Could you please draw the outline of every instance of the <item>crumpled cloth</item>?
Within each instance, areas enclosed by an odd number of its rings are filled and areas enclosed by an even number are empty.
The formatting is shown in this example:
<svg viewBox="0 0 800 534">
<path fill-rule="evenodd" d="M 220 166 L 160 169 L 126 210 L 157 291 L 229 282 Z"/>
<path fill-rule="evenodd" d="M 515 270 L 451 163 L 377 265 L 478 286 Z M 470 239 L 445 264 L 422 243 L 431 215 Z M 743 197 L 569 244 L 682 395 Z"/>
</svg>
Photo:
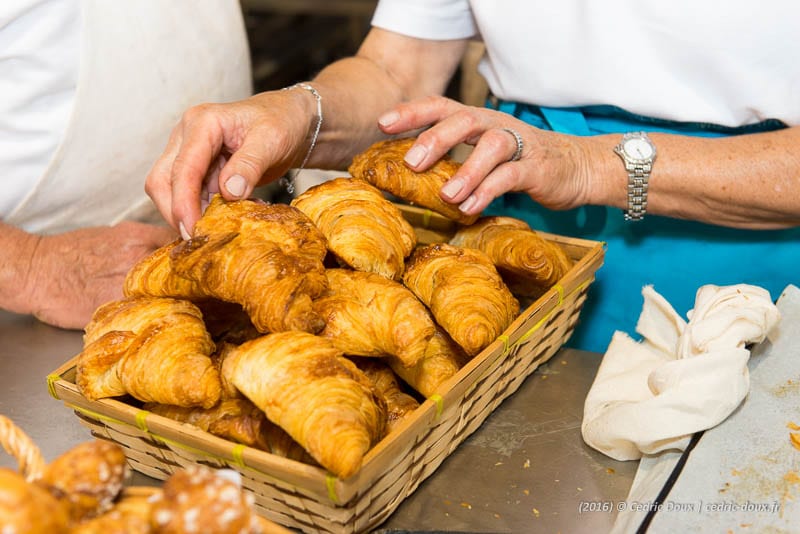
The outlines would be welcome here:
<svg viewBox="0 0 800 534">
<path fill-rule="evenodd" d="M 757 286 L 741 284 L 729 286 L 705 285 L 698 289 L 694 309 L 687 314 L 688 322 L 681 318 L 667 301 L 650 286 L 643 287 L 644 306 L 635 330 L 644 337 L 640 343 L 619 330 L 614 334 L 585 401 L 582 428 L 583 439 L 591 447 L 617 460 L 633 460 L 667 450 L 684 450 L 693 434 L 721 423 L 742 401 L 749 391 L 748 344 L 761 342 L 780 321 L 780 314 L 767 291 Z"/>
</svg>

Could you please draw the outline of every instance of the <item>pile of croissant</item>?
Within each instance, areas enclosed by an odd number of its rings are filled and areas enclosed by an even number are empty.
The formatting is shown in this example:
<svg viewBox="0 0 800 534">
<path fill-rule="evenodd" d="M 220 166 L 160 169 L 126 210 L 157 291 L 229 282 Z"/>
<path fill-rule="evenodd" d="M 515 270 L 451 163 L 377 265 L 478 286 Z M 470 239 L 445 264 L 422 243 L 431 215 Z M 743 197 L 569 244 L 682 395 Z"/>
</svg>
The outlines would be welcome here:
<svg viewBox="0 0 800 534">
<path fill-rule="evenodd" d="M 131 395 L 152 412 L 196 425 L 216 435 L 297 460 L 315 463 L 344 479 L 357 471 L 366 452 L 418 407 L 419 399 L 433 395 L 439 386 L 501 334 L 520 313 L 519 297 L 536 297 L 553 285 L 572 265 L 562 248 L 542 238 L 524 222 L 512 218 L 467 216 L 438 197 L 440 187 L 459 167 L 446 156 L 427 172 L 413 172 L 401 161 L 413 139 L 381 141 L 353 159 L 349 177 L 337 178 L 311 188 L 286 205 L 247 200 L 227 202 L 217 195 L 211 202 L 189 240 L 172 242 L 131 269 L 124 284 L 125 299 L 100 306 L 84 333 L 85 344 L 77 365 L 77 385 L 88 399 Z M 420 245 L 414 230 L 385 193 L 427 208 L 460 223 L 450 242 Z"/>
<path fill-rule="evenodd" d="M 38 450 L 27 449 L 19 458 L 21 473 L 0 467 L 0 532 L 35 534 L 184 534 L 202 532 L 213 534 L 263 534 L 269 529 L 279 531 L 276 525 L 258 517 L 253 509 L 253 497 L 242 490 L 239 474 L 230 470 L 217 471 L 199 466 L 177 471 L 166 480 L 162 488 L 142 488 L 138 491 L 122 490 L 128 471 L 124 452 L 118 444 L 100 440 L 95 440 L 77 445 L 48 464 L 44 463 Z M 15 453 L 28 444 L 30 440 L 6 418 L 0 417 L 4 448 Z"/>
</svg>

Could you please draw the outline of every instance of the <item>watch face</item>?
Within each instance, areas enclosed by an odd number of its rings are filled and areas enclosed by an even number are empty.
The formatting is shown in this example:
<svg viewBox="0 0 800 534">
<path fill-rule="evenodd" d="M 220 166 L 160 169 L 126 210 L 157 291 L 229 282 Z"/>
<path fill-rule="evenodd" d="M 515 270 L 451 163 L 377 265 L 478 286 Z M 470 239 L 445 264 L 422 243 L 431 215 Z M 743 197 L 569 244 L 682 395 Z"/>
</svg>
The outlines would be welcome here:
<svg viewBox="0 0 800 534">
<path fill-rule="evenodd" d="M 634 138 L 626 141 L 624 145 L 624 149 L 627 155 L 638 160 L 646 160 L 652 157 L 654 153 L 654 150 L 651 144 L 644 139 L 638 138 Z"/>
</svg>

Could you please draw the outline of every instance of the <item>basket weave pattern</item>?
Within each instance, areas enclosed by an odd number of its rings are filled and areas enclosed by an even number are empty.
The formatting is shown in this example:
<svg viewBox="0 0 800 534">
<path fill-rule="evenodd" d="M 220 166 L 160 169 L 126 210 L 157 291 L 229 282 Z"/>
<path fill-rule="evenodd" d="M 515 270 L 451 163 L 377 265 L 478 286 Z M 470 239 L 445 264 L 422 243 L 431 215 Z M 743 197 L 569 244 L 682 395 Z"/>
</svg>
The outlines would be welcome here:
<svg viewBox="0 0 800 534">
<path fill-rule="evenodd" d="M 235 469 L 242 474 L 244 487 L 254 495 L 257 512 L 271 521 L 307 532 L 355 533 L 368 531 L 381 523 L 479 426 L 505 398 L 514 393 L 534 370 L 553 356 L 569 338 L 577 321 L 595 272 L 602 265 L 603 249 L 602 243 L 546 235 L 558 241 L 575 261 L 575 265 L 558 284 L 524 310 L 507 331 L 440 387 L 440 391 L 426 400 L 398 429 L 375 446 L 367 455 L 360 471 L 348 479 L 341 480 L 319 468 L 302 464 L 227 441 L 188 425 L 161 417 L 117 399 L 90 401 L 81 395 L 74 382 L 76 359 L 72 359 L 47 378 L 51 394 L 73 410 L 95 437 L 114 441 L 122 446 L 132 467 L 148 476 L 164 480 L 177 469 L 197 464 Z M 403 207 L 404 214 L 417 229 L 421 242 L 445 241 L 453 229 L 448 222 L 423 210 Z"/>
</svg>

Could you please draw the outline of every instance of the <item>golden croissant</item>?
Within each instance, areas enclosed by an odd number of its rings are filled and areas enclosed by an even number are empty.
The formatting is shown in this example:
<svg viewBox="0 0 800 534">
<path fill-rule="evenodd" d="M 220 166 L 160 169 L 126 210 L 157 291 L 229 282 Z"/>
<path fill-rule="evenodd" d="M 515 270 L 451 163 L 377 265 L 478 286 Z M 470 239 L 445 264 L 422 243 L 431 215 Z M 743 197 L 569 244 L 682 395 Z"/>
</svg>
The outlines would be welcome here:
<svg viewBox="0 0 800 534">
<path fill-rule="evenodd" d="M 267 419 L 265 413 L 244 397 L 223 400 L 212 408 L 191 408 L 152 403 L 146 403 L 142 408 L 158 415 L 195 426 L 217 436 L 283 457 L 307 463 L 315 463 L 305 450 L 279 427 Z"/>
<path fill-rule="evenodd" d="M 230 356 L 230 381 L 257 406 L 262 409 L 270 420 L 282 428 L 296 441 L 304 447 L 319 464 L 343 479 L 353 474 L 360 468 L 364 455 L 383 435 L 386 422 L 386 403 L 362 372 L 325 338 L 297 331 L 270 334 L 247 342 L 236 348 Z"/>
<path fill-rule="evenodd" d="M 440 243 L 419 248 L 412 254 L 402 280 L 431 311 L 438 324 L 464 349 L 468 356 L 474 356 L 498 337 L 511 323 L 519 312 L 519 303 L 506 286 L 489 257 L 479 250 L 457 247 L 448 244 Z"/>
<path fill-rule="evenodd" d="M 507 281 L 527 281 L 531 288 L 524 292 L 528 297 L 537 292 L 541 294 L 552 286 L 570 269 L 572 262 L 558 245 L 545 240 L 524 221 L 510 217 L 493 216 L 480 218 L 475 224 L 460 228 L 450 241 L 451 245 L 479 249 L 490 257 L 500 273 Z"/>
<path fill-rule="evenodd" d="M 208 299 L 208 293 L 196 282 L 178 275 L 173 268 L 170 256 L 174 248 L 183 241 L 178 239 L 159 248 L 133 266 L 127 274 L 123 286 L 123 292 L 126 297 L 143 296 L 168 297 L 185 299 L 193 301 Z"/>
<path fill-rule="evenodd" d="M 386 402 L 387 410 L 387 434 L 393 431 L 419 407 L 419 402 L 412 396 L 402 390 L 396 376 L 388 364 L 380 359 L 372 358 L 354 357 L 350 358 L 357 366 L 367 376 Z"/>
<path fill-rule="evenodd" d="M 326 321 L 326 327 L 318 334 L 330 339 L 337 348 L 347 355 L 376 357 L 392 355 L 406 366 L 413 366 L 423 357 L 428 341 L 435 334 L 435 323 L 426 307 L 410 290 L 399 283 L 376 274 L 344 269 L 327 269 L 329 291 L 315 302 L 314 307 Z"/>
<path fill-rule="evenodd" d="M 462 366 L 468 362 L 469 358 L 464 351 L 441 327 L 437 327 L 435 335 L 429 340 L 424 355 L 417 364 L 411 367 L 406 367 L 395 358 L 388 358 L 387 362 L 396 375 L 415 390 L 427 398 L 437 393 L 440 385 L 458 372 Z"/>
<path fill-rule="evenodd" d="M 216 347 L 205 328 L 199 308 L 187 301 L 167 298 L 139 297 L 110 302 L 97 309 L 84 333 L 84 349 L 78 357 L 76 382 L 81 392 L 91 400 L 128 394 L 142 401 L 187 406 L 201 406 L 209 408 L 219 401 L 221 393 L 220 376 L 210 357 Z"/>
<path fill-rule="evenodd" d="M 392 140 L 380 141 L 354 157 L 348 170 L 353 177 L 363 179 L 379 189 L 389 192 L 401 199 L 429 209 L 461 224 L 471 224 L 478 218 L 479 214 L 467 215 L 460 211 L 456 205 L 445 202 L 439 195 L 440 188 L 460 169 L 460 164 L 448 156 L 444 156 L 428 170 L 420 172 L 413 171 L 404 162 L 405 155 L 415 141 L 415 137 Z"/>
<path fill-rule="evenodd" d="M 211 297 L 241 304 L 250 317 L 254 326 L 262 333 L 292 330 L 315 332 L 324 327 L 324 321 L 312 310 L 312 299 L 320 295 L 326 288 L 323 260 L 327 252 L 325 237 L 308 217 L 299 210 L 284 204 L 266 204 L 248 200 L 226 202 L 218 194 L 213 199 L 202 217 L 195 226 L 194 237 L 175 246 L 170 254 L 173 269 L 179 276 L 193 281 Z"/>
<path fill-rule="evenodd" d="M 413 228 L 406 220 L 396 206 L 386 199 L 380 191 L 365 181 L 353 178 L 336 178 L 311 188 L 292 201 L 291 205 L 296 207 L 311 218 L 327 239 L 329 249 L 345 264 L 356 270 L 376 273 L 388 278 L 397 280 L 401 277 L 406 258 L 416 245 L 416 235 Z"/>
</svg>

